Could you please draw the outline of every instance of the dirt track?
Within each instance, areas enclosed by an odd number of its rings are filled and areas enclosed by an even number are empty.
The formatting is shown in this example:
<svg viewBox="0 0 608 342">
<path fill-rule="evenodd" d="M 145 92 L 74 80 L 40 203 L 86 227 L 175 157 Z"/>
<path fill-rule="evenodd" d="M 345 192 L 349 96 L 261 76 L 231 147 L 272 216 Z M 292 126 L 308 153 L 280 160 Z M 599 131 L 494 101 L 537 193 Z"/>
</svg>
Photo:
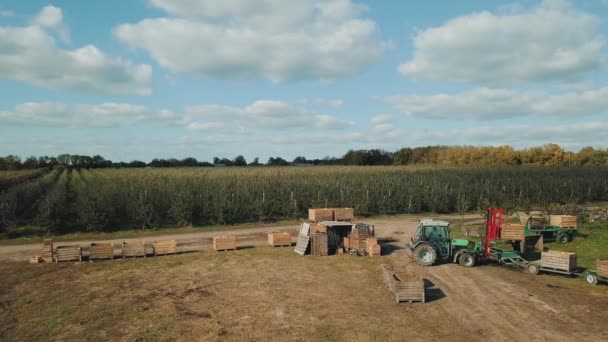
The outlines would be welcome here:
<svg viewBox="0 0 608 342">
<path fill-rule="evenodd" d="M 404 267 L 409 272 L 422 274 L 431 288 L 427 293 L 431 299 L 430 303 L 400 306 L 403 317 L 413 327 L 425 327 L 425 331 L 420 334 L 426 338 L 448 337 L 455 340 L 535 341 L 608 340 L 608 334 L 604 325 L 608 317 L 608 290 L 607 286 L 590 287 L 582 281 L 555 276 L 533 276 L 520 271 L 507 269 L 503 267 L 484 265 L 473 268 L 465 268 L 452 264 L 423 268 L 411 260 L 403 246 L 414 232 L 417 225 L 418 218 L 384 218 L 366 221 L 376 226 L 376 234 L 383 245 L 383 251 L 387 254 L 382 261 Z M 297 231 L 297 226 L 283 226 L 161 236 L 165 238 L 186 239 L 203 239 L 209 242 L 214 235 L 233 234 L 240 236 L 240 244 L 256 246 L 265 244 L 265 232 L 283 230 Z M 0 247 L 0 259 L 22 260 L 26 256 L 38 252 L 40 244 Z M 477 216 L 467 216 L 467 220 L 478 220 Z M 149 242 L 156 237 L 145 237 Z M 70 242 L 85 244 L 90 241 Z M 453 222 L 458 219 L 452 215 Z"/>
</svg>

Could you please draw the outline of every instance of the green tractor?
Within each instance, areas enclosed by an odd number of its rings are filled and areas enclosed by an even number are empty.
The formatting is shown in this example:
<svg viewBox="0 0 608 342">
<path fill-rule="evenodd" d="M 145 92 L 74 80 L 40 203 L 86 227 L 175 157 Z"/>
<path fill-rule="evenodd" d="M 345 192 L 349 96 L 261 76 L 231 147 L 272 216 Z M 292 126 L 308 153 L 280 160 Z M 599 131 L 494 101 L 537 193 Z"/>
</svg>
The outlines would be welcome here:
<svg viewBox="0 0 608 342">
<path fill-rule="evenodd" d="M 429 219 L 422 219 L 414 236 L 411 240 L 410 249 L 413 253 L 413 256 L 420 265 L 425 266 L 431 266 L 439 260 L 448 260 L 466 267 L 471 267 L 475 265 L 479 258 L 483 256 L 483 249 L 480 243 L 463 239 L 450 239 L 450 224 L 445 221 Z"/>
</svg>

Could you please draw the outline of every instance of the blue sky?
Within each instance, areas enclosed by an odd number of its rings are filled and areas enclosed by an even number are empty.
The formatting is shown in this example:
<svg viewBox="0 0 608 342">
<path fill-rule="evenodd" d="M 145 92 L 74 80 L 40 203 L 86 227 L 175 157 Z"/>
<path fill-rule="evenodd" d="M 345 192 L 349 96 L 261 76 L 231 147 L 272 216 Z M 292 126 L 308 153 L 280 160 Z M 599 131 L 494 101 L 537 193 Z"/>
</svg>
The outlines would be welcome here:
<svg viewBox="0 0 608 342">
<path fill-rule="evenodd" d="M 248 0 L 34 1 L 0 1 L 0 155 L 100 154 L 114 160 L 127 160 L 193 156 L 201 160 L 243 154 L 248 160 L 279 155 L 290 159 L 300 154 L 309 157 L 340 156 L 350 148 L 395 148 L 435 144 L 458 145 L 512 145 L 518 148 L 556 142 L 573 151 L 587 145 L 608 148 L 607 29 L 608 1 L 437 1 L 415 2 L 396 1 L 306 0 L 291 2 L 276 0 Z"/>
</svg>

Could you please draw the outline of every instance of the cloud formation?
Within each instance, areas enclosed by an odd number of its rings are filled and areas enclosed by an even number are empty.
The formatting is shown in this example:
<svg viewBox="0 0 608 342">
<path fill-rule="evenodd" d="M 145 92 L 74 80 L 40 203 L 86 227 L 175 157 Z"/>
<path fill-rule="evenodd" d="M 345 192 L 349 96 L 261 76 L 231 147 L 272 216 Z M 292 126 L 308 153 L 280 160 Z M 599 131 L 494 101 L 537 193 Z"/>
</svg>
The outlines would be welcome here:
<svg viewBox="0 0 608 342">
<path fill-rule="evenodd" d="M 432 119 L 463 120 L 461 119 L 475 120 L 509 118 L 532 115 L 551 117 L 570 117 L 594 115 L 608 112 L 608 86 L 603 88 L 549 95 L 540 92 L 484 88 L 478 88 L 458 94 L 414 95 L 402 95 L 385 97 L 381 99 L 401 112 L 412 117 Z"/>
<path fill-rule="evenodd" d="M 46 88 L 68 90 L 116 95 L 131 94 L 146 95 L 150 94 L 151 66 L 144 64 L 137 65 L 117 57 L 110 56 L 93 45 L 88 45 L 72 50 L 58 48 L 52 33 L 56 32 L 64 39 L 69 39 L 67 28 L 63 22 L 63 15 L 61 9 L 49 5 L 42 9 L 31 21 L 29 26 L 22 27 L 0 26 L 0 78 L 18 81 Z"/>
<path fill-rule="evenodd" d="M 174 72 L 194 73 L 207 78 L 239 80 L 257 78 L 264 78 L 276 82 L 311 79 L 322 80 L 332 80 L 356 74 L 378 61 L 386 44 L 377 39 L 377 27 L 374 21 L 362 18 L 363 7 L 348 0 L 306 0 L 294 1 L 272 0 L 228 0 L 224 1 L 204 0 L 150 0 L 151 5 L 168 13 L 165 17 L 145 19 L 137 23 L 119 25 L 114 31 L 116 37 L 130 47 L 146 50 L 160 65 Z"/>
<path fill-rule="evenodd" d="M 529 10 L 495 14 L 485 11 L 452 19 L 440 26 L 421 30 L 415 34 L 413 41 L 415 50 L 412 58 L 397 68 L 402 74 L 412 79 L 428 79 L 446 81 L 457 81 L 492 86 L 531 81 L 539 82 L 550 81 L 576 82 L 589 73 L 596 70 L 606 63 L 606 58 L 602 53 L 604 38 L 598 33 L 599 17 L 576 10 L 569 2 L 562 0 L 545 0 L 538 6 Z"/>
</svg>

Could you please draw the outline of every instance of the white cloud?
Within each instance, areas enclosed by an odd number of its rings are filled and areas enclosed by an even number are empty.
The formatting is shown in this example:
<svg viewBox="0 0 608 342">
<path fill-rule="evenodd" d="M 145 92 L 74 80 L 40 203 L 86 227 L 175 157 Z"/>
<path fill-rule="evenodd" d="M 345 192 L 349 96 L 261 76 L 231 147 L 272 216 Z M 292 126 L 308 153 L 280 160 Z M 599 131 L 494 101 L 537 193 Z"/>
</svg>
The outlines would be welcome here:
<svg viewBox="0 0 608 342">
<path fill-rule="evenodd" d="M 143 106 L 120 103 L 82 104 L 68 104 L 53 102 L 28 102 L 16 106 L 14 110 L 8 111 L 0 111 L 0 122 L 7 123 L 38 126 L 59 127 L 115 127 L 153 121 L 171 122 L 177 120 L 174 112 L 163 110 L 152 110 Z"/>
<path fill-rule="evenodd" d="M 568 117 L 594 115 L 608 112 L 608 87 L 603 88 L 549 95 L 538 92 L 526 92 L 514 90 L 480 88 L 458 94 L 441 94 L 425 96 L 417 95 L 391 96 L 382 98 L 383 101 L 391 105 L 396 109 L 410 116 L 431 119 L 472 120 L 510 118 L 519 116 L 534 115 L 550 117 Z"/>
<path fill-rule="evenodd" d="M 294 1 L 272 0 L 230 0 L 221 2 L 210 0 L 197 1 L 193 0 L 151 0 L 152 5 L 167 12 L 167 17 L 145 19 L 137 23 L 120 25 L 114 31 L 117 38 L 132 48 L 144 49 L 161 65 L 175 72 L 193 73 L 206 77 L 221 79 L 236 79 L 265 78 L 277 82 L 306 79 L 331 80 L 359 73 L 380 59 L 386 44 L 376 39 L 377 29 L 375 22 L 361 17 L 362 8 L 348 0 L 306 0 Z"/>
<path fill-rule="evenodd" d="M 495 85 L 526 81 L 558 81 L 575 82 L 604 65 L 607 59 L 602 53 L 604 38 L 598 33 L 599 17 L 578 11 L 565 0 L 545 0 L 537 7 L 524 11 L 495 14 L 486 11 L 452 19 L 441 26 L 418 31 L 413 38 L 415 51 L 412 59 L 400 65 L 398 70 L 403 74 L 412 78 L 470 82 L 476 84 Z"/>
<path fill-rule="evenodd" d="M 315 98 L 315 103 L 334 109 L 339 109 L 343 108 L 344 104 L 344 101 L 340 99 L 325 99 L 317 98 L 316 100 Z"/>
<path fill-rule="evenodd" d="M 61 10 L 48 5 L 32 21 L 32 25 L 24 27 L 0 26 L 0 78 L 23 82 L 46 88 L 92 92 L 114 95 L 131 94 L 146 95 L 150 94 L 151 67 L 145 64 L 137 65 L 117 57 L 113 57 L 106 54 L 93 45 L 89 45 L 71 50 L 65 50 L 58 47 L 54 39 L 46 30 L 55 27 L 62 27 L 62 15 Z"/>
<path fill-rule="evenodd" d="M 379 115 L 373 116 L 370 120 L 370 122 L 373 124 L 381 124 L 393 121 L 394 117 L 392 115 L 388 114 L 381 114 L 383 115 Z"/>
<path fill-rule="evenodd" d="M 0 110 L 0 123 L 5 123 L 35 126 L 58 127 L 114 127 L 141 124 L 158 124 L 184 127 L 191 130 L 215 133 L 228 132 L 248 132 L 297 129 L 301 128 L 322 129 L 346 129 L 354 124 L 350 121 L 341 119 L 333 116 L 311 112 L 305 108 L 298 107 L 281 101 L 259 100 L 247 106 L 241 107 L 212 104 L 186 107 L 183 111 L 158 110 L 144 106 L 121 103 L 83 104 L 69 104 L 54 102 L 29 102 L 18 105 L 12 110 Z"/>
<path fill-rule="evenodd" d="M 218 105 L 207 105 L 186 107 L 183 122 L 187 122 L 190 129 L 209 129 L 208 123 L 222 122 L 227 130 L 233 127 L 241 127 L 252 126 L 260 128 L 325 128 L 342 129 L 352 125 L 352 122 L 328 115 L 314 113 L 304 108 L 298 107 L 292 105 L 281 101 L 265 100 L 258 100 L 247 106 L 241 107 Z"/>
<path fill-rule="evenodd" d="M 30 24 L 36 26 L 43 28 L 47 28 L 56 30 L 59 34 L 63 41 L 69 41 L 69 31 L 67 27 L 63 22 L 63 13 L 61 9 L 57 7 L 51 5 L 47 5 L 33 18 L 31 19 Z"/>
<path fill-rule="evenodd" d="M 9 10 L 1 10 L 0 8 L 0 17 L 10 17 L 14 16 L 14 12 L 13 12 Z"/>
</svg>

